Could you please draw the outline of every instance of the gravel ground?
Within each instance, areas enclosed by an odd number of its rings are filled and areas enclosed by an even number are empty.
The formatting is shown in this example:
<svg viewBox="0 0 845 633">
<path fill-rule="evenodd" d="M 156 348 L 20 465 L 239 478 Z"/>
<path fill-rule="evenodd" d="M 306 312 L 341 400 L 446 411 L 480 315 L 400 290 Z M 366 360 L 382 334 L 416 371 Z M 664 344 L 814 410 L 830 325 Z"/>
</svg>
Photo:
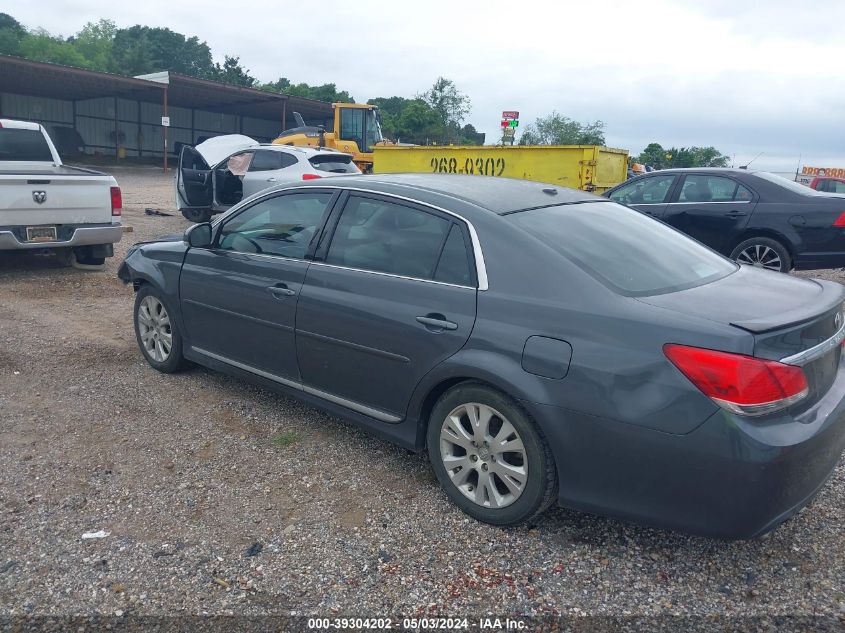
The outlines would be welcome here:
<svg viewBox="0 0 845 633">
<path fill-rule="evenodd" d="M 131 322 L 132 292 L 116 279 L 116 270 L 130 244 L 188 226 L 172 208 L 171 179 L 154 169 L 115 170 L 124 193 L 124 222 L 131 227 L 102 273 L 60 268 L 50 257 L 4 256 L 0 260 L 0 615 L 283 614 L 386 616 L 435 614 L 590 615 L 824 615 L 839 618 L 845 611 L 844 470 L 841 464 L 814 504 L 765 539 L 751 542 L 722 542 L 661 531 L 562 509 L 552 510 L 534 525 L 505 530 L 475 523 L 447 502 L 425 458 L 372 438 L 329 414 L 199 367 L 177 375 L 161 375 L 149 368 L 136 348 Z M 173 217 L 146 216 L 145 206 L 173 212 Z M 812 273 L 843 282 L 842 270 Z M 108 536 L 86 539 L 83 534 L 101 530 Z"/>
</svg>

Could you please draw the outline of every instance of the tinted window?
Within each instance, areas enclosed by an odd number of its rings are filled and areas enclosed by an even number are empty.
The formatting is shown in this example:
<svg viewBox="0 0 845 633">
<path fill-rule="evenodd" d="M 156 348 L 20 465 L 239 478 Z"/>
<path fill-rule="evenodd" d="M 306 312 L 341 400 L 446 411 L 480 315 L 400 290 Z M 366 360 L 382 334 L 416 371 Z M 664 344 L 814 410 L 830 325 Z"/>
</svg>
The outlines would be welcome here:
<svg viewBox="0 0 845 633">
<path fill-rule="evenodd" d="M 444 242 L 451 227 L 451 222 L 426 212 L 389 202 L 352 196 L 346 205 L 339 221 L 326 258 L 327 263 L 367 270 L 432 280 Z"/>
<path fill-rule="evenodd" d="M 52 162 L 53 158 L 48 144 L 41 130 L 34 130 L 7 128 L 0 128 L 0 161 L 37 161 Z"/>
<path fill-rule="evenodd" d="M 249 168 L 249 172 L 277 170 L 282 167 L 281 156 L 280 152 L 268 150 L 259 150 L 255 152 Z"/>
<path fill-rule="evenodd" d="M 313 156 L 309 160 L 310 164 L 317 170 L 334 173 L 360 173 L 360 171 L 352 161 L 352 157 L 348 155 L 336 154 L 322 154 Z"/>
<path fill-rule="evenodd" d="M 611 202 L 601 202 L 564 205 L 521 212 L 508 216 L 513 222 L 559 253 L 579 266 L 619 293 L 631 296 L 658 294 L 701 285 L 728 275 L 737 268 L 734 264 L 674 229 L 629 209 Z"/>
<path fill-rule="evenodd" d="M 223 225 L 218 239 L 219 249 L 250 253 L 259 253 L 296 258 L 303 258 L 307 252 L 310 241 L 321 224 L 322 216 L 331 197 L 330 193 L 308 193 L 278 196 L 264 200 L 250 207 L 229 220 Z"/>
<path fill-rule="evenodd" d="M 453 224 L 438 262 L 434 278 L 436 281 L 467 286 L 472 285 L 472 279 L 470 271 L 470 262 L 463 232 L 458 225 Z"/>
<path fill-rule="evenodd" d="M 678 202 L 726 202 L 733 201 L 740 185 L 732 179 L 720 176 L 702 175 L 687 175 L 684 180 L 681 191 L 678 197 Z M 743 188 L 744 192 L 749 193 L 747 189 Z"/>
<path fill-rule="evenodd" d="M 825 194 L 793 181 L 789 180 L 778 175 L 767 172 L 753 172 L 754 176 L 778 185 L 788 190 L 801 195 L 808 196 L 825 195 Z"/>
<path fill-rule="evenodd" d="M 667 175 L 640 179 L 620 188 L 609 196 L 611 200 L 626 204 L 652 204 L 665 202 L 670 189 L 675 177 L 674 175 Z"/>
</svg>

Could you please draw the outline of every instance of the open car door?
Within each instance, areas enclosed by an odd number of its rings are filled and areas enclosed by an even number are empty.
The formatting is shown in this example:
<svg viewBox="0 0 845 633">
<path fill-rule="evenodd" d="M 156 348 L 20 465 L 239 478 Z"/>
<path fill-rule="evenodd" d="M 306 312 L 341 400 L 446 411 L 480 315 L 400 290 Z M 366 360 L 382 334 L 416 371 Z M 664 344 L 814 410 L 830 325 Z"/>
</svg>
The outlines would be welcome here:
<svg viewBox="0 0 845 633">
<path fill-rule="evenodd" d="M 205 160 L 195 148 L 190 146 L 183 146 L 180 153 L 176 182 L 176 199 L 178 210 L 195 209 L 200 210 L 211 209 L 212 193 L 212 187 L 211 170 Z"/>
</svg>

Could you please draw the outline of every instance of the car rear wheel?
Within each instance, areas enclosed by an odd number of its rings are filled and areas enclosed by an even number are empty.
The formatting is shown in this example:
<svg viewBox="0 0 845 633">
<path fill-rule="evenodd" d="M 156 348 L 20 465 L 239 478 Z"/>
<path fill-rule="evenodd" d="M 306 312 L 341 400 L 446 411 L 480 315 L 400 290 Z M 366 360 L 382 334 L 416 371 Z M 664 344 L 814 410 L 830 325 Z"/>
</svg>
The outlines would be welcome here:
<svg viewBox="0 0 845 633">
<path fill-rule="evenodd" d="M 788 272 L 792 266 L 791 260 L 788 250 L 778 241 L 770 238 L 762 237 L 753 237 L 742 242 L 733 249 L 730 258 L 739 263 L 781 272 Z"/>
<path fill-rule="evenodd" d="M 172 313 L 156 290 L 146 284 L 140 288 L 136 295 L 134 311 L 134 323 L 137 342 L 147 362 L 155 369 L 164 373 L 172 373 L 182 368 L 184 361 L 182 354 L 182 342 L 181 335 L 174 321 Z"/>
<path fill-rule="evenodd" d="M 206 209 L 182 209 L 182 215 L 188 220 L 195 223 L 200 223 L 209 222 L 212 217 L 211 211 Z"/>
<path fill-rule="evenodd" d="M 553 458 L 543 436 L 524 410 L 503 394 L 478 383 L 465 383 L 445 393 L 434 407 L 429 422 L 427 439 L 430 459 L 439 482 L 451 500 L 465 512 L 480 521 L 501 526 L 515 525 L 529 520 L 545 511 L 555 499 L 557 488 L 557 477 Z"/>
</svg>

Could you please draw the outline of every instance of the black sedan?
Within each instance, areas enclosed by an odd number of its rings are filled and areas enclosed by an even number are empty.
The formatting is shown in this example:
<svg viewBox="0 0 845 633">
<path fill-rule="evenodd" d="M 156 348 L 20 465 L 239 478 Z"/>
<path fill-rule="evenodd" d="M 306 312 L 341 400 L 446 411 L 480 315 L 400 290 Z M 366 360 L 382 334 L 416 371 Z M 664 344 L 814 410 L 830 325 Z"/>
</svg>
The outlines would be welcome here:
<svg viewBox="0 0 845 633">
<path fill-rule="evenodd" d="M 411 450 L 428 450 L 436 476 L 452 501 L 478 520 L 505 526 L 528 520 L 555 503 L 688 531 L 731 537 L 749 537 L 765 532 L 805 505 L 830 475 L 845 445 L 845 375 L 841 359 L 843 287 L 836 283 L 801 279 L 735 264 L 662 223 L 598 196 L 530 182 L 469 176 L 397 175 L 344 178 L 279 186 L 246 200 L 212 223 L 194 225 L 180 238 L 135 245 L 118 272 L 136 291 L 134 322 L 139 347 L 152 368 L 171 373 L 190 361 L 302 398 Z"/>
<path fill-rule="evenodd" d="M 603 195 L 661 220 L 738 262 L 784 272 L 793 269 L 819 269 L 845 266 L 845 196 L 823 193 L 767 172 L 741 169 L 712 168 L 708 169 L 673 169 L 656 172 L 630 180 L 607 191 Z"/>
</svg>

